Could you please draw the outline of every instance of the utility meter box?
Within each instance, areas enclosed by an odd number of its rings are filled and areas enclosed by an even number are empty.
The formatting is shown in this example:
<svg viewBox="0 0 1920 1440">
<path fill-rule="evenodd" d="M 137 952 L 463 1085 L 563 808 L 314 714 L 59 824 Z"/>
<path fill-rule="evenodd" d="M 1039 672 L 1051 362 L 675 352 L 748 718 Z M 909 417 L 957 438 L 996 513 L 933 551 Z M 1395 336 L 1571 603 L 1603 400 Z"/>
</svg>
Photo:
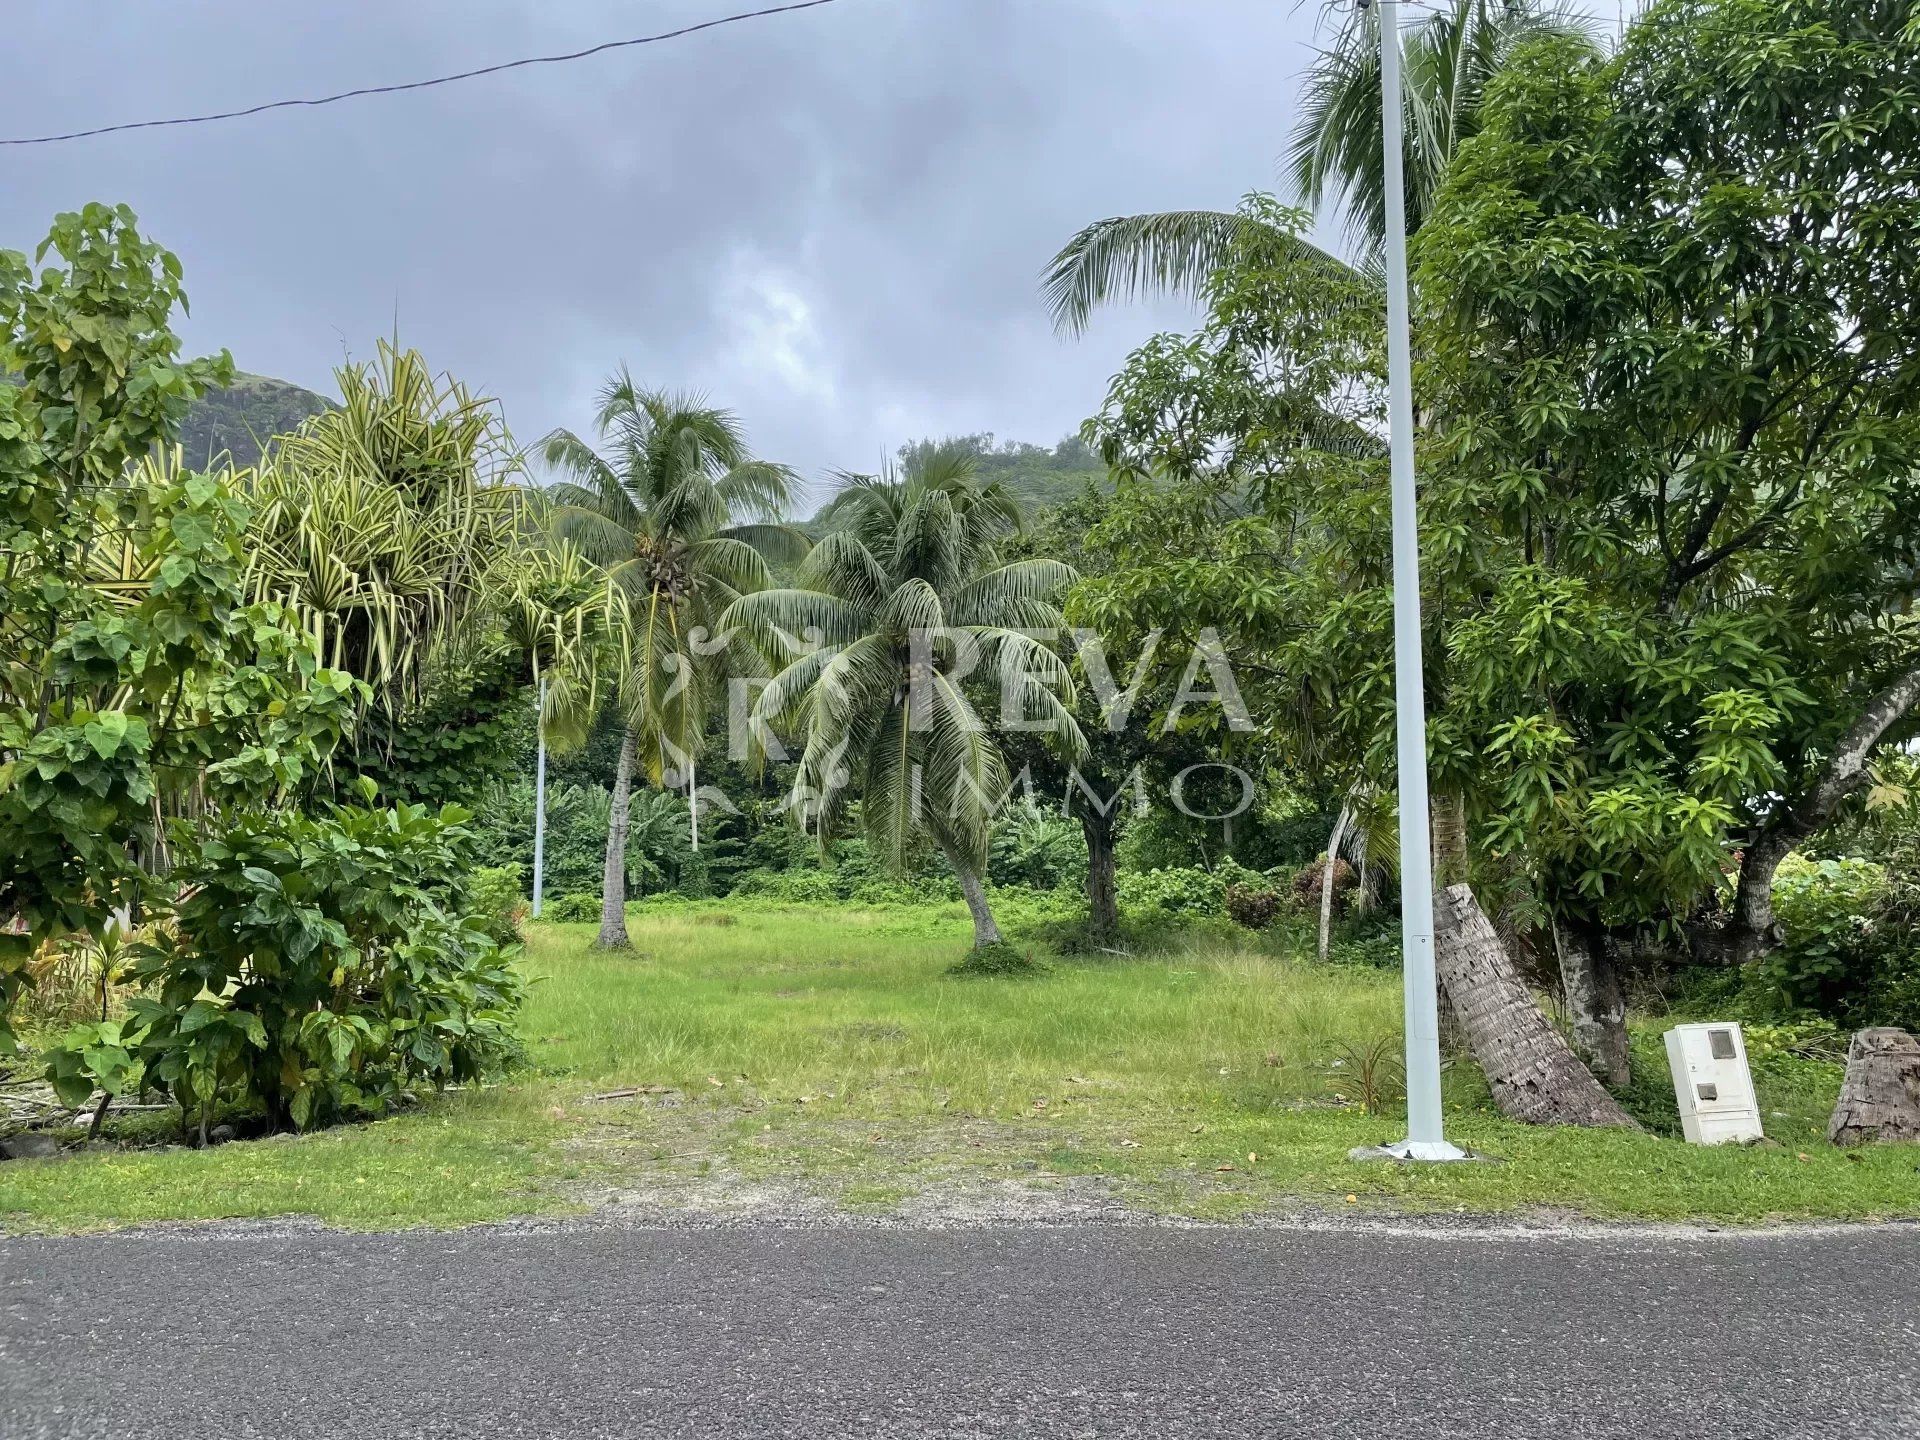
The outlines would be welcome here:
<svg viewBox="0 0 1920 1440">
<path fill-rule="evenodd" d="M 1690 1143 L 1705 1145 L 1758 1140 L 1763 1134 L 1741 1029 L 1737 1022 L 1681 1025 L 1666 1032 L 1665 1041 L 1685 1139 Z"/>
</svg>

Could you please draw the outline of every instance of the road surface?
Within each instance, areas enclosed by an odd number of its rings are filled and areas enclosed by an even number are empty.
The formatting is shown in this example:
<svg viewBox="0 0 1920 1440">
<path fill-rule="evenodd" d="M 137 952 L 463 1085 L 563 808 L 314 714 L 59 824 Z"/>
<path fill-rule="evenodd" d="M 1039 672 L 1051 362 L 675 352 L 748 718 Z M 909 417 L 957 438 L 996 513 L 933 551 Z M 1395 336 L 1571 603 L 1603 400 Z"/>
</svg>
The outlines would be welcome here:
<svg viewBox="0 0 1920 1440">
<path fill-rule="evenodd" d="M 0 1241 L 0 1436 L 29 1437 L 733 1437 L 1475 1437 L 1920 1436 L 1920 1230 L 1911 1227 L 1742 1234 L 1323 1227 L 645 1228 L 585 1225 L 369 1235 L 269 1227 Z"/>
</svg>

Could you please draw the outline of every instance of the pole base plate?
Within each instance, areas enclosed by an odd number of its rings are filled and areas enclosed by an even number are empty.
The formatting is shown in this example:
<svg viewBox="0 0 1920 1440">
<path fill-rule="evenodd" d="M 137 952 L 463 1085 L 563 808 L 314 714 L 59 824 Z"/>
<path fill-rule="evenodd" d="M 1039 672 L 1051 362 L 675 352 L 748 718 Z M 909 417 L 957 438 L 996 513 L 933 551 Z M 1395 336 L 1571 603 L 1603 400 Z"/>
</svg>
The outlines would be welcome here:
<svg viewBox="0 0 1920 1440">
<path fill-rule="evenodd" d="M 1356 1161 L 1383 1160 L 1405 1162 L 1451 1162 L 1472 1160 L 1478 1158 L 1468 1152 L 1445 1141 L 1427 1142 L 1405 1140 L 1376 1147 L 1359 1147 L 1349 1152 L 1349 1159 Z"/>
</svg>

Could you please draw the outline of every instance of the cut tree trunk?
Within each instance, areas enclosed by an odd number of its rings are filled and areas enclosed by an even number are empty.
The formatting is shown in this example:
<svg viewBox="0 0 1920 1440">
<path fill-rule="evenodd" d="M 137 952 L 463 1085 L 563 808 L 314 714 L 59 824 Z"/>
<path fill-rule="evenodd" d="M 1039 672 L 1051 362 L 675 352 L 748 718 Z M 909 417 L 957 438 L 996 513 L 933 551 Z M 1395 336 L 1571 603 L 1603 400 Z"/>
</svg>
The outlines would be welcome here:
<svg viewBox="0 0 1920 1440">
<path fill-rule="evenodd" d="M 1560 927 L 1560 971 L 1569 1011 L 1572 1019 L 1574 1049 L 1597 1078 L 1610 1088 L 1621 1089 L 1630 1083 L 1630 1060 L 1625 1001 L 1615 960 L 1603 928 L 1571 922 Z"/>
<path fill-rule="evenodd" d="M 1113 817 L 1092 807 L 1082 807 L 1079 816 L 1088 852 L 1087 892 L 1089 905 L 1089 936 L 1095 945 L 1112 945 L 1119 937 L 1114 826 Z"/>
<path fill-rule="evenodd" d="M 625 861 L 630 818 L 632 777 L 637 758 L 637 738 L 630 727 L 625 733 L 619 755 L 610 807 L 609 832 L 603 872 L 603 901 L 601 922 L 594 948 L 606 950 L 631 950 L 631 941 L 625 923 Z"/>
<path fill-rule="evenodd" d="M 1576 1057 L 1515 972 L 1490 923 L 1467 885 L 1457 884 L 1436 895 L 1436 965 L 1459 1024 L 1503 1114 L 1528 1123 L 1603 1127 L 1640 1128 Z"/>
<path fill-rule="evenodd" d="M 1343 805 L 1331 834 L 1321 877 L 1320 911 L 1318 945 L 1318 960 L 1324 964 L 1328 959 L 1330 947 L 1330 934 L 1334 893 L 1333 883 L 1340 845 L 1350 818 L 1350 807 Z M 1364 878 L 1361 883 L 1364 890 Z"/>
<path fill-rule="evenodd" d="M 1845 1081 L 1828 1130 L 1829 1141 L 1842 1146 L 1878 1141 L 1920 1141 L 1920 1041 L 1906 1031 L 1895 1028 L 1870 1028 L 1856 1033 L 1850 1044 Z"/>
</svg>

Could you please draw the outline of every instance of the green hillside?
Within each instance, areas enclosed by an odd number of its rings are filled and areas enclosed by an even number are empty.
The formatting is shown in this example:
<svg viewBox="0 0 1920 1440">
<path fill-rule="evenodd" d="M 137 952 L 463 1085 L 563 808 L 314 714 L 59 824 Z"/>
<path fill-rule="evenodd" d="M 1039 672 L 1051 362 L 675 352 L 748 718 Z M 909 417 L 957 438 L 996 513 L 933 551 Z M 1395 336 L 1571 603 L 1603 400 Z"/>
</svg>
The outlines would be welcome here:
<svg viewBox="0 0 1920 1440">
<path fill-rule="evenodd" d="M 1089 482 L 1104 490 L 1110 486 L 1107 469 L 1079 437 L 1066 437 L 1050 448 L 1010 440 L 994 446 L 991 436 L 976 437 L 986 442 L 979 451 L 978 466 L 984 476 L 1004 483 L 1033 508 L 1043 508 L 1065 503 L 1080 494 Z"/>
<path fill-rule="evenodd" d="M 304 420 L 333 406 L 329 399 L 286 381 L 242 373 L 231 387 L 209 392 L 194 405 L 183 424 L 180 440 L 188 464 L 201 464 L 223 452 L 230 454 L 233 464 L 242 468 L 258 462 L 263 442 L 297 427 Z"/>
<path fill-rule="evenodd" d="M 924 440 L 900 447 L 899 458 L 903 466 L 922 453 L 957 444 L 973 450 L 980 479 L 1003 483 L 1024 502 L 1030 513 L 1057 506 L 1073 499 L 1090 483 L 1103 490 L 1112 486 L 1105 466 L 1081 439 L 1070 436 L 1049 447 L 1014 441 L 998 441 L 988 432 L 944 440 Z M 819 518 L 818 514 L 804 526 L 811 534 Z"/>
</svg>

